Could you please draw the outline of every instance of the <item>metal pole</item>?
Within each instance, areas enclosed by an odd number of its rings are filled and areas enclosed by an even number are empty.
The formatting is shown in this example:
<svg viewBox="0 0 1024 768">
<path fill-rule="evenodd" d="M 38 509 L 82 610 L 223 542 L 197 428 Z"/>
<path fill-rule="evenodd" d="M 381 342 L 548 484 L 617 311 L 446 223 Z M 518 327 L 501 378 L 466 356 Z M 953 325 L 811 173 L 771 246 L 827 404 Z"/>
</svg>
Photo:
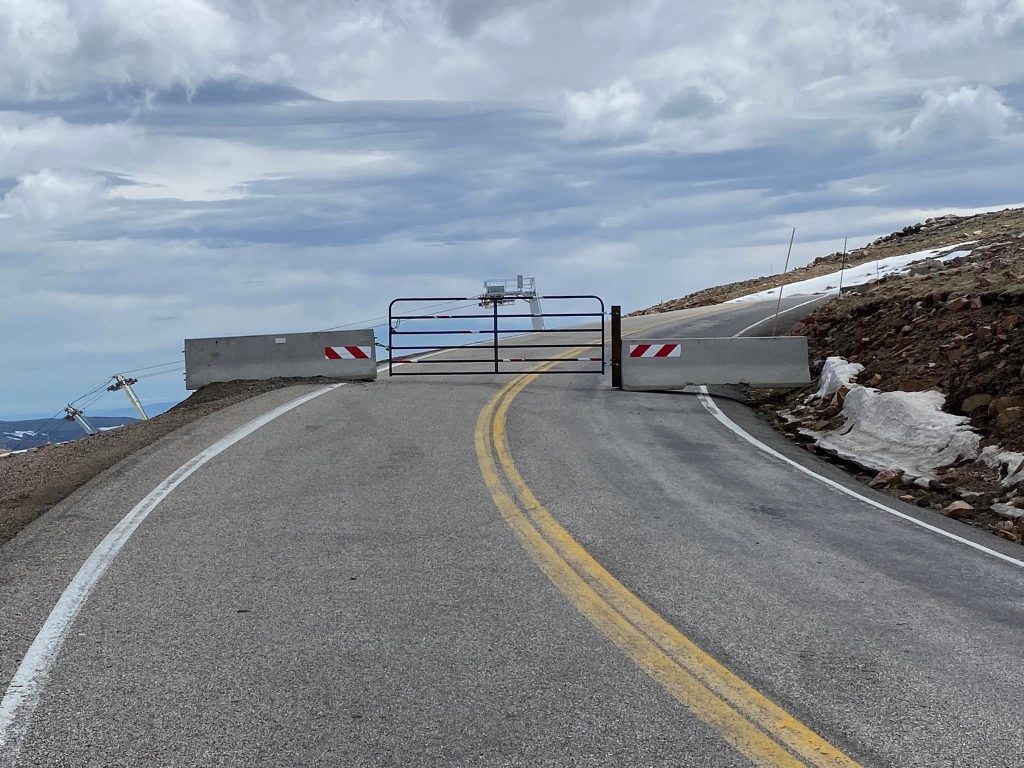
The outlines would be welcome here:
<svg viewBox="0 0 1024 768">
<path fill-rule="evenodd" d="M 86 419 L 83 412 L 69 403 L 65 408 L 66 415 L 65 420 L 74 420 L 84 430 L 87 435 L 91 435 L 96 434 L 96 430 L 92 426 Z"/>
<path fill-rule="evenodd" d="M 542 309 L 539 299 L 535 297 L 533 298 L 527 299 L 532 316 L 532 326 L 534 331 L 544 331 L 545 327 Z"/>
<path fill-rule="evenodd" d="M 777 321 L 781 306 L 781 301 L 784 285 L 780 283 L 776 310 L 773 322 L 773 329 L 772 336 L 776 336 L 777 325 Z M 795 226 L 792 231 L 786 258 L 784 270 L 782 274 L 783 279 L 788 270 L 788 266 L 795 236 Z"/>
<path fill-rule="evenodd" d="M 611 305 L 611 364 L 612 388 L 622 389 L 621 355 L 622 349 L 621 324 L 621 305 Z"/>
<path fill-rule="evenodd" d="M 498 301 L 493 301 L 493 341 L 494 347 L 493 351 L 494 361 L 494 373 L 499 373 L 499 359 L 498 336 Z"/>
<path fill-rule="evenodd" d="M 125 377 L 122 373 L 114 374 L 115 384 L 108 387 L 108 391 L 116 391 L 123 388 L 131 404 L 138 414 L 141 420 L 148 420 L 148 416 L 145 411 L 139 399 L 136 395 L 131 385 L 137 383 L 137 379 Z"/>
<path fill-rule="evenodd" d="M 844 240 L 844 245 L 842 259 L 842 265 L 840 273 L 839 284 L 839 292 L 841 295 L 841 292 L 847 254 L 847 250 L 848 236 Z"/>
<path fill-rule="evenodd" d="M 388 371 L 389 379 L 393 374 L 393 337 L 395 328 L 394 327 L 393 314 L 394 300 L 389 305 L 388 328 Z"/>
</svg>

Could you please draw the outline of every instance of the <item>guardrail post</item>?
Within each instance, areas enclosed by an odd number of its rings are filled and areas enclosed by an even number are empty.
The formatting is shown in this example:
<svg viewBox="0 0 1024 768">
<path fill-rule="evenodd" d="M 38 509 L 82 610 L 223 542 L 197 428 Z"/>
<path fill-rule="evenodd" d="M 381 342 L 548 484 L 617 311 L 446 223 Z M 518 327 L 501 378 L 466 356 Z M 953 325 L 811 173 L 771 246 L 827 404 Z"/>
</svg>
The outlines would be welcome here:
<svg viewBox="0 0 1024 768">
<path fill-rule="evenodd" d="M 621 351 L 622 347 L 621 324 L 621 305 L 611 305 L 611 364 L 612 386 L 614 388 L 622 389 Z"/>
</svg>

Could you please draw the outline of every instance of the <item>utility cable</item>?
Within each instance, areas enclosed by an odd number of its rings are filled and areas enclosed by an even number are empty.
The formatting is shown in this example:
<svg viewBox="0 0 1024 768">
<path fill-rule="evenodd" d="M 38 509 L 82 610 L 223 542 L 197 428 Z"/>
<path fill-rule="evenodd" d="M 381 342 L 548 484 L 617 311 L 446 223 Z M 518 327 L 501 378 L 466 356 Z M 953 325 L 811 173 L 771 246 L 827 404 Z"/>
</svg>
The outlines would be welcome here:
<svg viewBox="0 0 1024 768">
<path fill-rule="evenodd" d="M 324 332 L 346 328 L 373 322 L 377 320 L 388 320 L 388 316 L 380 316 L 369 319 L 358 321 L 324 329 L 317 332 Z M 457 301 L 448 301 L 443 303 L 428 305 L 413 308 L 409 311 L 421 311 L 449 306 L 458 303 Z M 474 306 L 476 304 L 466 304 L 457 307 L 453 307 L 448 311 L 454 311 L 458 309 Z"/>
<path fill-rule="evenodd" d="M 145 371 L 172 365 L 182 365 L 183 361 L 179 358 L 178 360 L 168 362 L 139 368 L 121 371 L 121 373 L 132 373 L 140 371 Z"/>
<path fill-rule="evenodd" d="M 86 402 L 76 407 L 80 410 L 84 412 L 94 404 L 110 393 L 105 389 L 100 392 L 96 393 L 93 397 Z"/>
<path fill-rule="evenodd" d="M 101 390 L 104 390 L 113 377 L 109 377 L 95 388 L 78 397 L 73 400 L 71 400 L 69 404 L 74 404 L 88 397 Z"/>
<path fill-rule="evenodd" d="M 136 378 L 140 380 L 163 375 L 174 373 L 184 373 L 184 367 L 177 367 L 179 368 L 165 370 L 147 374 L 142 375 Z"/>
</svg>

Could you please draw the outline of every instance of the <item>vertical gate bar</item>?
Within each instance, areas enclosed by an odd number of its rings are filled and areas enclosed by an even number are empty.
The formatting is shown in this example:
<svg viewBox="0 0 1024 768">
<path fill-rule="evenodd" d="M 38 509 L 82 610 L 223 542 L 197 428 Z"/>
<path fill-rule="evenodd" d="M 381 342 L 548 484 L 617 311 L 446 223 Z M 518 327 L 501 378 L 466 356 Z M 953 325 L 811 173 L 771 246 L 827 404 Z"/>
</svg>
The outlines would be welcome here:
<svg viewBox="0 0 1024 768">
<path fill-rule="evenodd" d="M 621 357 L 622 346 L 621 325 L 621 305 L 612 305 L 611 310 L 611 361 L 612 387 L 622 389 L 622 372 L 621 368 L 622 364 Z"/>
<path fill-rule="evenodd" d="M 389 328 L 388 339 L 388 368 L 389 378 L 393 375 L 393 313 L 394 300 L 389 305 L 388 328 Z"/>
<path fill-rule="evenodd" d="M 603 301 L 601 303 L 601 375 L 603 376 L 605 372 L 606 359 L 607 359 L 605 347 L 606 343 L 605 320 Z"/>
<path fill-rule="evenodd" d="M 493 306 L 493 343 L 494 347 L 493 351 L 494 367 L 494 372 L 499 374 L 499 359 L 498 336 L 498 305 L 497 301 L 494 301 Z"/>
</svg>

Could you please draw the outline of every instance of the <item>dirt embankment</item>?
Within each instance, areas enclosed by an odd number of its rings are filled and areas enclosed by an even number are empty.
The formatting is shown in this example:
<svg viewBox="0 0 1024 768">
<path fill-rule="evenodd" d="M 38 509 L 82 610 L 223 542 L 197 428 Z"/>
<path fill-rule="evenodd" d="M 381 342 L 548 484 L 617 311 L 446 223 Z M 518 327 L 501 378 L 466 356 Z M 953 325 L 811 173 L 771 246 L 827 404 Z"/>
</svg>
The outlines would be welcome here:
<svg viewBox="0 0 1024 768">
<path fill-rule="evenodd" d="M 29 451 L 0 458 L 0 544 L 9 540 L 26 525 L 90 480 L 128 456 L 175 430 L 216 411 L 268 391 L 297 384 L 316 384 L 331 383 L 326 379 L 274 379 L 266 381 L 248 381 L 209 385 L 197 391 L 184 401 L 168 411 L 154 418 L 64 444 L 43 446 Z"/>
<path fill-rule="evenodd" d="M 906 227 L 902 230 L 880 238 L 867 246 L 849 252 L 844 260 L 848 267 L 885 258 L 977 239 L 988 241 L 1024 231 L 1024 209 L 1016 208 L 964 217 L 950 215 L 939 217 Z M 775 287 L 838 271 L 843 263 L 843 253 L 837 252 L 820 257 L 808 265 L 794 269 L 784 275 L 756 278 L 709 288 L 632 313 L 630 317 L 715 304 Z"/>
</svg>

